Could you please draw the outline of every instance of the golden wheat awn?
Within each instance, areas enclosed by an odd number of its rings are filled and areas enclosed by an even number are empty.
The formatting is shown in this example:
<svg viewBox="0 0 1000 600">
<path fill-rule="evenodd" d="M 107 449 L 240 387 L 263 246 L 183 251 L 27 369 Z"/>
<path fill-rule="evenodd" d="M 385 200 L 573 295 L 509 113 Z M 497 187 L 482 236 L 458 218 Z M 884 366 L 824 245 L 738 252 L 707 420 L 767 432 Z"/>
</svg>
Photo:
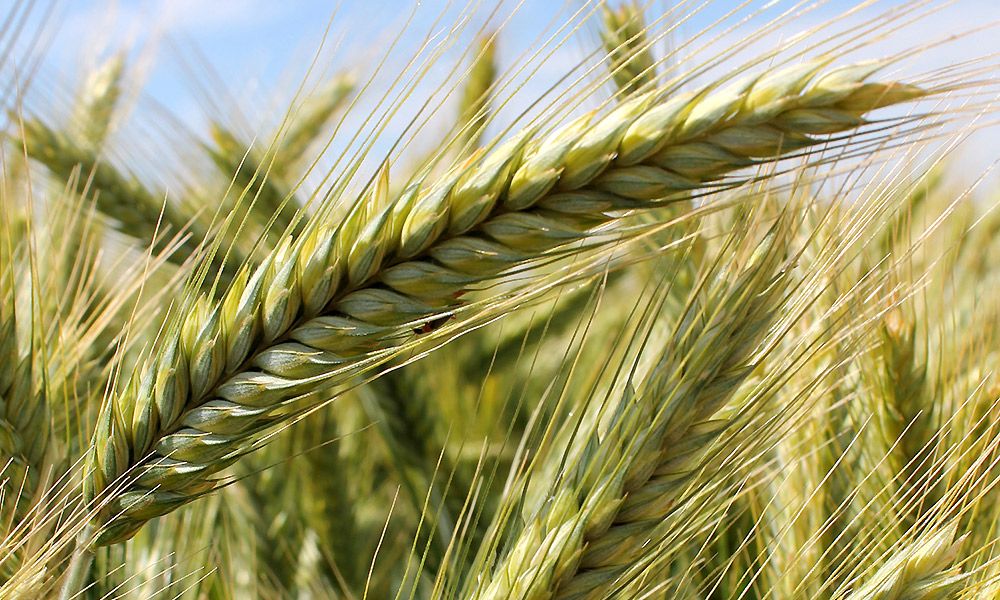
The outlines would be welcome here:
<svg viewBox="0 0 1000 600">
<path fill-rule="evenodd" d="M 426 22 L 421 4 L 389 44 L 366 44 L 378 57 L 340 57 L 339 42 L 316 52 L 301 85 L 279 90 L 287 111 L 209 79 L 202 102 L 239 98 L 232 114 L 210 111 L 202 127 L 150 110 L 139 89 L 146 52 L 116 51 L 68 92 L 49 74 L 42 41 L 59 13 L 36 12 L 42 2 L 5 7 L 0 38 L 8 102 L 0 175 L 0 598 L 738 598 L 901 599 L 993 597 L 1000 579 L 1000 447 L 996 285 L 997 197 L 992 187 L 955 185 L 949 158 L 958 139 L 996 119 L 996 59 L 974 57 L 911 77 L 953 41 L 911 40 L 913 50 L 877 60 L 873 46 L 947 10 L 936 3 L 878 8 L 866 4 L 811 22 L 823 5 L 662 6 L 587 1 L 556 18 L 532 47 L 515 30 L 534 5 L 450 7 Z M 427 25 L 426 37 L 411 47 L 406 35 Z"/>
</svg>

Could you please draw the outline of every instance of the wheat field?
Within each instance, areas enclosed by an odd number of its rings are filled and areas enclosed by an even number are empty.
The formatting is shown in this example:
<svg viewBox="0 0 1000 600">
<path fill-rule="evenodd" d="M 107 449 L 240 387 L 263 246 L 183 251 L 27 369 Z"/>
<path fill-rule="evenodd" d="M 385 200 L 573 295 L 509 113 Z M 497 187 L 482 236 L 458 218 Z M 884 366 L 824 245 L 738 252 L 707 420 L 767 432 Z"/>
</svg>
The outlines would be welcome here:
<svg viewBox="0 0 1000 600">
<path fill-rule="evenodd" d="M 364 10 L 400 9 L 370 40 L 353 2 L 330 3 L 325 33 L 277 79 L 261 76 L 256 92 L 227 88 L 229 80 L 193 40 L 166 35 L 157 43 L 120 42 L 108 31 L 89 68 L 60 69 L 55 50 L 79 43 L 59 1 L 27 0 L 0 7 L 0 48 L 5 115 L 0 161 L 0 599 L 688 599 L 983 600 L 1000 597 L 1000 199 L 989 153 L 1000 122 L 1000 48 L 992 21 L 955 31 L 947 16 L 977 10 L 977 1 L 688 2 L 576 0 L 551 9 L 551 22 L 525 26 L 540 2 L 374 4 Z M 197 115 L 157 78 L 157 64 L 181 64 Z"/>
</svg>

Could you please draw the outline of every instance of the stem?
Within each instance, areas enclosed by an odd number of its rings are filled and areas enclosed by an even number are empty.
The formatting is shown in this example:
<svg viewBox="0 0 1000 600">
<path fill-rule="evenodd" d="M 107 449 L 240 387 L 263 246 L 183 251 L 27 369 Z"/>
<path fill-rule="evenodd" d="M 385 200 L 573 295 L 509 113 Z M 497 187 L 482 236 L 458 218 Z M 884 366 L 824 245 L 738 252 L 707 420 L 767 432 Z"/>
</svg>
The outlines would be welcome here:
<svg viewBox="0 0 1000 600">
<path fill-rule="evenodd" d="M 90 545 L 91 539 L 94 533 L 92 524 L 87 524 L 80 532 L 77 537 L 75 550 L 69 564 L 65 580 L 60 591 L 59 600 L 70 600 L 80 597 L 88 582 L 89 569 L 94 557 L 94 552 Z"/>
</svg>

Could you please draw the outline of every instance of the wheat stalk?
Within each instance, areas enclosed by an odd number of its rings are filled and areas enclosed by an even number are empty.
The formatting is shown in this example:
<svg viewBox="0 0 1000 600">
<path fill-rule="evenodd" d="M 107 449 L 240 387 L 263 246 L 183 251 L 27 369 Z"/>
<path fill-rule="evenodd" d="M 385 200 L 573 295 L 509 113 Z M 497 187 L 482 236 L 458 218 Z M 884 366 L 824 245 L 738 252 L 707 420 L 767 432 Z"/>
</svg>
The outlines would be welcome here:
<svg viewBox="0 0 1000 600">
<path fill-rule="evenodd" d="M 610 221 L 609 210 L 663 205 L 679 194 L 753 162 L 817 142 L 809 134 L 829 134 L 858 126 L 865 111 L 925 94 L 902 84 L 863 83 L 878 66 L 869 64 L 819 72 L 820 64 L 810 64 L 716 91 L 655 104 L 653 94 L 632 100 L 591 123 L 589 117 L 536 141 L 521 135 L 432 185 L 416 182 L 391 206 L 378 210 L 387 192 L 387 176 L 337 229 L 322 224 L 280 247 L 253 273 L 244 271 L 218 305 L 202 298 L 189 307 L 123 394 L 104 409 L 93 440 L 88 485 L 92 499 L 134 467 L 138 479 L 103 510 L 103 531 L 97 543 L 114 543 L 130 537 L 146 520 L 170 511 L 215 486 L 207 476 L 228 466 L 253 447 L 254 434 L 315 405 L 317 384 L 331 385 L 350 374 L 360 352 L 395 347 L 415 323 L 458 305 L 457 295 L 473 284 L 582 237 L 596 225 Z"/>
</svg>

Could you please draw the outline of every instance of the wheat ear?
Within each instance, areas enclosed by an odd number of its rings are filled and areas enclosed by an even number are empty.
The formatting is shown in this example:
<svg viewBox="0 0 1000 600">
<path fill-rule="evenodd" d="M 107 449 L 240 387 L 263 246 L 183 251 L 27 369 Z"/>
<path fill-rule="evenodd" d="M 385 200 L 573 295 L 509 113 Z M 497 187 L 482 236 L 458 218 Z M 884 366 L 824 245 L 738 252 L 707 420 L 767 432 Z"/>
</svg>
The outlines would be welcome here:
<svg viewBox="0 0 1000 600">
<path fill-rule="evenodd" d="M 23 532 L 16 533 L 9 538 L 11 529 L 17 529 L 31 509 L 37 495 L 41 490 L 42 472 L 45 468 L 50 439 L 50 426 L 48 409 L 44 394 L 38 393 L 34 380 L 32 356 L 22 356 L 18 341 L 17 323 L 14 312 L 14 298 L 10 283 L 13 275 L 5 270 L 0 276 L 0 522 L 3 528 L 0 532 L 0 540 L 15 543 L 15 549 L 4 548 L 4 559 L 0 565 L 0 576 L 5 582 L 17 568 L 18 556 L 16 545 Z"/>
<path fill-rule="evenodd" d="M 79 131 L 79 141 L 82 146 L 95 149 L 101 146 L 110 129 L 114 112 L 117 107 L 122 91 L 122 82 L 125 66 L 125 53 L 117 53 L 112 56 L 90 75 L 85 83 L 77 105 L 78 109 L 74 121 Z"/>
<path fill-rule="evenodd" d="M 886 314 L 879 329 L 880 343 L 876 350 L 878 359 L 874 362 L 879 372 L 875 381 L 876 411 L 879 429 L 888 452 L 887 462 L 892 471 L 891 476 L 896 478 L 895 487 L 919 487 L 926 502 L 932 505 L 934 501 L 932 488 L 934 476 L 931 472 L 932 454 L 939 430 L 934 424 L 933 403 L 928 398 L 926 362 L 919 358 L 918 353 L 916 323 L 899 307 Z M 904 530 L 913 525 L 921 510 L 928 506 L 911 506 L 906 506 L 913 511 L 902 519 Z"/>
<path fill-rule="evenodd" d="M 254 448 L 259 433 L 326 400 L 315 391 L 354 376 L 368 351 L 398 348 L 418 324 L 460 305 L 463 290 L 585 236 L 595 227 L 612 222 L 614 210 L 658 206 L 742 167 L 818 142 L 821 135 L 856 128 L 867 110 L 924 95 L 923 91 L 906 85 L 863 82 L 878 67 L 870 63 L 820 72 L 822 64 L 814 63 L 767 75 L 745 83 L 663 101 L 653 93 L 628 101 L 600 118 L 587 117 L 546 136 L 520 135 L 432 183 L 417 180 L 388 208 L 377 209 L 388 193 L 387 175 L 338 227 L 317 221 L 301 236 L 282 245 L 256 271 L 241 273 L 220 303 L 200 298 L 167 330 L 158 347 L 123 392 L 103 409 L 93 439 L 87 483 L 91 499 L 130 471 L 135 480 L 113 496 L 100 517 L 102 531 L 98 543 L 116 543 L 129 537 L 147 520 L 166 513 L 215 487 L 209 477 Z"/>
<path fill-rule="evenodd" d="M 955 540 L 958 525 L 954 523 L 901 547 L 865 584 L 847 595 L 845 600 L 944 600 L 953 597 L 967 577 L 955 563 L 965 537 Z"/>
<path fill-rule="evenodd" d="M 304 509 L 305 519 L 330 558 L 322 562 L 327 568 L 332 562 L 349 585 L 356 585 L 364 580 L 362 557 L 353 551 L 355 540 L 362 538 L 358 521 L 358 503 L 351 483 L 352 473 L 363 472 L 359 465 L 351 460 L 343 440 L 329 442 L 338 435 L 338 431 L 348 431 L 342 411 L 335 415 L 329 410 L 318 415 L 308 427 L 306 441 L 308 446 L 324 445 L 305 453 L 304 457 L 307 462 L 305 478 L 306 498 Z M 324 577 L 332 581 L 337 577 L 332 573 L 325 573 Z"/>
<path fill-rule="evenodd" d="M 480 147 L 489 118 L 490 102 L 497 74 L 495 38 L 495 33 L 487 33 L 477 39 L 474 58 L 462 89 L 459 105 L 459 124 L 461 133 L 456 147 L 469 151 Z"/>
<path fill-rule="evenodd" d="M 423 538 L 417 541 L 417 548 L 428 547 L 424 557 L 426 567 L 434 573 L 441 564 L 448 544 L 452 537 L 456 516 L 461 511 L 465 490 L 449 488 L 445 491 L 438 478 L 447 479 L 454 471 L 447 456 L 442 455 L 433 409 L 426 394 L 420 390 L 421 384 L 416 377 L 409 377 L 409 369 L 403 368 L 388 373 L 369 384 L 370 397 L 380 433 L 383 437 L 417 514 L 424 512 L 425 498 L 430 490 L 432 504 L 423 516 Z"/>
<path fill-rule="evenodd" d="M 608 54 L 609 69 L 614 83 L 623 94 L 630 95 L 652 84 L 656 78 L 656 61 L 652 54 L 646 35 L 647 29 L 641 7 L 636 2 L 627 2 L 613 8 L 606 4 L 602 8 L 602 26 L 600 34 L 604 47 Z"/>
<path fill-rule="evenodd" d="M 300 204 L 292 194 L 288 181 L 293 169 L 309 146 L 323 130 L 324 126 L 351 96 L 355 86 L 353 77 L 345 73 L 332 79 L 319 92 L 307 99 L 303 106 L 291 116 L 286 131 L 276 145 L 263 156 L 240 141 L 235 134 L 216 122 L 210 126 L 210 133 L 214 146 L 205 146 L 210 158 L 224 176 L 232 180 L 235 187 L 247 201 L 244 210 L 255 231 L 264 233 L 270 248 L 275 245 L 281 232 L 286 231 L 293 223 Z"/>
<path fill-rule="evenodd" d="M 277 242 L 279 234 L 290 226 L 300 205 L 288 190 L 288 186 L 277 178 L 267 157 L 263 157 L 238 139 L 236 135 L 218 123 L 213 123 L 209 129 L 215 146 L 206 148 L 212 160 L 223 176 L 232 180 L 238 194 L 245 198 L 247 216 L 258 231 L 268 232 L 271 245 Z"/>
<path fill-rule="evenodd" d="M 23 122 L 23 145 L 28 155 L 46 166 L 53 175 L 64 182 L 76 182 L 76 193 L 94 191 L 97 209 L 112 220 L 120 231 L 144 242 L 155 249 L 159 247 L 156 240 L 163 240 L 162 232 L 169 230 L 175 233 L 187 230 L 187 220 L 169 203 L 165 204 L 136 179 L 124 174 L 105 162 L 99 160 L 93 151 L 80 146 L 63 133 L 54 130 L 39 120 L 31 119 Z M 179 265 L 199 251 L 198 241 L 189 238 L 182 241 L 170 258 Z"/>
<path fill-rule="evenodd" d="M 649 377 L 640 386 L 633 400 L 627 396 L 620 406 L 608 405 L 612 423 L 598 444 L 595 435 L 579 436 L 567 451 L 571 474 L 547 510 L 531 521 L 487 584 L 470 596 L 478 600 L 498 598 L 604 598 L 613 592 L 617 576 L 641 557 L 653 528 L 670 512 L 693 474 L 701 467 L 704 451 L 725 428 L 725 422 L 714 417 L 753 369 L 752 355 L 783 305 L 787 274 L 780 269 L 785 257 L 787 231 L 778 230 L 758 248 L 747 267 L 731 283 L 724 281 L 699 291 L 700 297 L 688 310 L 661 352 Z"/>
<path fill-rule="evenodd" d="M 293 166 L 298 163 L 307 150 L 331 119 L 345 104 L 351 97 L 356 85 L 354 76 L 345 73 L 338 75 L 325 84 L 323 88 L 309 98 L 291 119 L 276 151 L 272 170 L 277 176 L 288 177 Z"/>
</svg>

